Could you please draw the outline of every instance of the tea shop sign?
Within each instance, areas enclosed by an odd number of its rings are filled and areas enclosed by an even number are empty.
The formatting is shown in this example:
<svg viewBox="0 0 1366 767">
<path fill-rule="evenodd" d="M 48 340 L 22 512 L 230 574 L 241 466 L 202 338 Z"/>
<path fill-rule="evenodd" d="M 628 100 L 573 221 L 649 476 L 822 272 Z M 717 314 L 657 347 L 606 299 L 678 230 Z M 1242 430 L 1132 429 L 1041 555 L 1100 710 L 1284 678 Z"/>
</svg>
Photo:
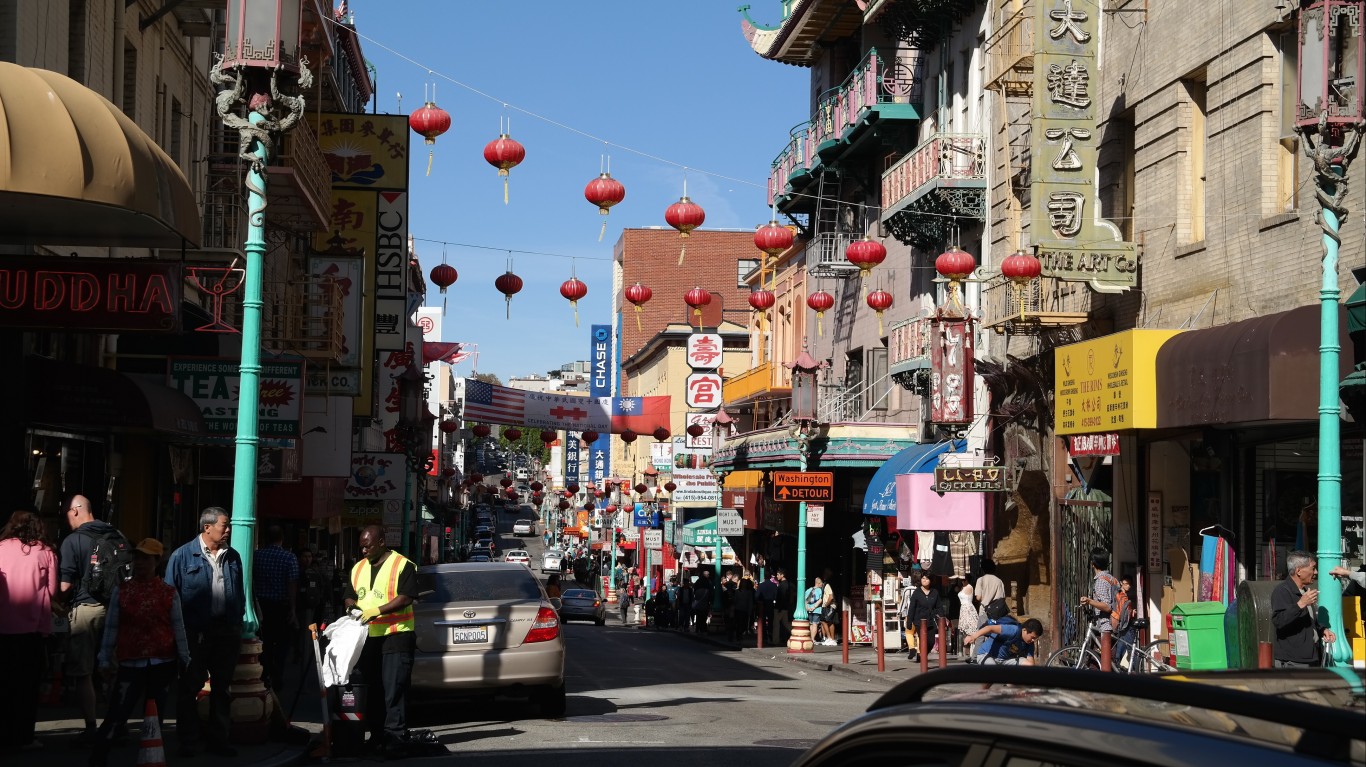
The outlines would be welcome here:
<svg viewBox="0 0 1366 767">
<path fill-rule="evenodd" d="M 90 258 L 75 259 L 57 258 L 15 259 L 7 257 L 0 268 L 0 327 L 59 328 L 78 331 L 178 331 L 183 280 L 179 263 L 145 260 Z"/>
</svg>

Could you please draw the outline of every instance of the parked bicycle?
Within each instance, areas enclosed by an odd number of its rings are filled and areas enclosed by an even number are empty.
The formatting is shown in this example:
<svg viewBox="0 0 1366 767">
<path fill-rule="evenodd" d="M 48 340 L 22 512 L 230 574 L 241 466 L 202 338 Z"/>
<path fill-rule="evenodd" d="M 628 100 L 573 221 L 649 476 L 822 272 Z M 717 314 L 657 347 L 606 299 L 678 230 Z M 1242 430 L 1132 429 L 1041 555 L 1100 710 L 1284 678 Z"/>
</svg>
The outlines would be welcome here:
<svg viewBox="0 0 1366 767">
<path fill-rule="evenodd" d="M 1123 673 L 1163 673 L 1175 671 L 1175 667 L 1168 663 L 1170 643 L 1168 639 L 1158 639 L 1141 646 L 1122 637 L 1112 636 L 1112 643 L 1120 648 L 1111 665 L 1111 671 Z M 1046 662 L 1046 666 L 1101 670 L 1101 631 L 1095 622 L 1089 622 L 1086 636 L 1081 643 L 1064 647 L 1051 654 Z M 1132 621 L 1133 637 L 1147 627 L 1148 623 L 1144 618 Z"/>
</svg>

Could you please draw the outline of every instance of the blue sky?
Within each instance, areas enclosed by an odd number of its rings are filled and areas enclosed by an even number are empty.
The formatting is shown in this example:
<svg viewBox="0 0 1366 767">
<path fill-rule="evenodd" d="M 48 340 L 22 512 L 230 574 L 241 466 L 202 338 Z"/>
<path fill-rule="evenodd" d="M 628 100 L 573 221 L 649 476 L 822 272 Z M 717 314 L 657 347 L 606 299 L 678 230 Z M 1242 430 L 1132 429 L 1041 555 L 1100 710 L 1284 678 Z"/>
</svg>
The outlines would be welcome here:
<svg viewBox="0 0 1366 767">
<path fill-rule="evenodd" d="M 413 134 L 410 230 L 426 273 L 444 258 L 459 271 L 459 281 L 447 291 L 444 339 L 478 344 L 478 369 L 504 378 L 540 373 L 588 356 L 590 324 L 611 322 L 610 285 L 612 247 L 624 227 L 666 226 L 663 212 L 682 195 L 686 165 L 688 196 L 706 210 L 705 228 L 750 229 L 769 220 L 765 188 L 770 164 L 785 145 L 790 129 L 809 118 L 808 70 L 762 59 L 745 42 L 736 3 L 706 0 L 682 3 L 642 0 L 475 2 L 468 0 L 352 0 L 365 57 L 377 68 L 378 112 L 409 114 L 422 105 L 425 88 L 435 83 L 435 101 L 452 115 L 453 127 L 437 141 L 431 175 L 426 177 L 427 147 Z M 510 119 L 512 136 L 527 148 L 526 160 L 510 173 L 510 204 L 504 206 L 501 180 L 482 155 L 484 145 L 498 136 L 500 119 Z M 584 186 L 597 175 L 604 154 L 611 154 L 611 174 L 627 187 L 626 200 L 612 209 L 605 238 L 598 243 L 601 216 L 583 197 Z M 510 320 L 493 282 L 506 268 L 508 251 L 525 288 L 512 301 Z M 580 326 L 557 289 L 574 271 L 590 290 L 579 306 Z M 777 23 L 779 0 L 758 0 L 750 13 L 760 22 Z M 443 297 L 431 286 L 427 303 L 439 306 Z M 471 365 L 457 364 L 456 375 L 468 375 Z M 657 294 L 654 301 L 682 300 Z"/>
</svg>

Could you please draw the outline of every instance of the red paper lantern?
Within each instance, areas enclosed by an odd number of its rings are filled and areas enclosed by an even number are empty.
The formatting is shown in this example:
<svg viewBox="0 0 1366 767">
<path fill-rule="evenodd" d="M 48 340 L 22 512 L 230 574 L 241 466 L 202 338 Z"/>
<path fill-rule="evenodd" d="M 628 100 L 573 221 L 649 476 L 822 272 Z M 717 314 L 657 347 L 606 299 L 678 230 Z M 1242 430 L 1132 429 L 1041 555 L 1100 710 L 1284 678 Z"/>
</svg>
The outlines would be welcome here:
<svg viewBox="0 0 1366 767">
<path fill-rule="evenodd" d="M 751 290 L 748 300 L 750 306 L 757 311 L 764 311 L 774 306 L 776 302 L 775 294 L 771 291 L 761 288 Z"/>
<path fill-rule="evenodd" d="M 692 307 L 694 315 L 698 318 L 698 326 L 701 327 L 701 307 L 708 305 L 711 301 L 711 296 L 710 292 L 699 287 L 687 291 L 684 297 L 685 303 Z"/>
<path fill-rule="evenodd" d="M 623 201 L 626 193 L 625 186 L 610 176 L 609 172 L 603 172 L 596 178 L 589 182 L 584 191 L 584 195 L 587 200 L 598 207 L 600 214 L 605 217 L 609 215 L 611 207 Z M 607 223 L 604 217 L 598 241 L 602 241 Z"/>
<path fill-rule="evenodd" d="M 956 246 L 952 246 L 935 259 L 935 266 L 938 273 L 952 282 L 961 281 L 971 274 L 976 267 L 976 263 L 974 257 Z"/>
<path fill-rule="evenodd" d="M 653 438 L 660 442 L 668 440 L 671 438 L 671 434 L 669 430 L 661 426 L 655 429 L 652 434 Z"/>
<path fill-rule="evenodd" d="M 449 286 L 455 283 L 458 278 L 458 271 L 453 267 L 444 263 L 432 268 L 430 274 L 430 278 L 433 283 L 439 287 L 440 292 L 444 294 Z"/>
<path fill-rule="evenodd" d="M 542 442 L 548 446 L 549 445 L 558 439 L 558 432 L 551 430 L 542 430 L 539 435 Z"/>
<path fill-rule="evenodd" d="M 475 484 L 481 483 L 485 477 L 479 473 L 473 473 L 470 477 L 470 481 Z"/>
<path fill-rule="evenodd" d="M 586 430 L 581 435 L 581 441 L 590 444 L 596 442 L 600 436 L 598 432 L 590 430 Z"/>
<path fill-rule="evenodd" d="M 441 472 L 443 477 L 448 479 L 456 475 L 456 470 L 451 467 L 446 467 Z"/>
<path fill-rule="evenodd" d="M 617 510 L 617 506 L 610 504 L 605 507 L 604 511 L 609 514 L 614 514 Z"/>
<path fill-rule="evenodd" d="M 524 160 L 526 153 L 525 147 L 505 133 L 486 145 L 483 152 L 485 160 L 498 169 L 499 175 L 504 179 L 504 203 L 508 204 L 508 182 L 511 169 L 519 164 Z"/>
<path fill-rule="evenodd" d="M 592 512 L 596 507 L 595 503 L 591 500 L 586 502 L 583 506 L 584 511 Z"/>
<path fill-rule="evenodd" d="M 503 435 L 506 440 L 510 442 L 514 442 L 520 439 L 523 433 L 517 427 L 513 427 L 504 430 Z"/>
<path fill-rule="evenodd" d="M 428 145 L 434 145 L 437 137 L 446 132 L 451 126 L 451 118 L 449 113 L 439 107 L 432 101 L 426 101 L 422 107 L 412 113 L 409 118 L 410 129 L 424 137 L 424 143 Z M 430 175 L 434 150 L 429 150 L 429 161 L 425 175 Z"/>
<path fill-rule="evenodd" d="M 754 235 L 754 242 L 757 248 L 769 256 L 775 258 L 791 247 L 795 238 L 791 229 L 780 224 L 776 220 L 772 220 L 767 224 L 757 228 Z"/>
<path fill-rule="evenodd" d="M 1041 273 L 1041 264 L 1038 258 L 1025 250 L 1018 250 L 1005 258 L 1001 264 L 1001 274 L 1017 284 L 1027 283 L 1038 277 Z"/>
<path fill-rule="evenodd" d="M 519 494 L 515 488 L 507 488 L 505 491 L 506 496 L 510 499 L 517 499 Z"/>
<path fill-rule="evenodd" d="M 648 486 L 643 483 L 639 483 L 635 485 L 634 489 L 637 494 L 644 494 L 648 490 Z"/>
<path fill-rule="evenodd" d="M 635 442 L 638 436 L 636 433 L 628 429 L 619 435 L 620 439 L 625 443 L 629 444 Z"/>
<path fill-rule="evenodd" d="M 846 248 L 845 256 L 848 261 L 859 268 L 861 281 L 865 281 L 870 271 L 885 260 L 887 256 L 887 249 L 879 242 L 866 236 L 862 239 L 853 241 Z"/>
<path fill-rule="evenodd" d="M 593 494 L 596 498 L 602 498 L 605 492 L 601 489 L 594 489 Z"/>
<path fill-rule="evenodd" d="M 1023 293 L 1026 285 L 1041 274 L 1041 263 L 1037 257 L 1025 250 L 1018 250 L 1004 259 L 1001 264 L 1001 274 L 1012 281 L 1015 293 L 1016 303 L 1019 308 L 1021 321 L 1025 319 L 1026 309 Z"/>
<path fill-rule="evenodd" d="M 806 302 L 809 308 L 816 311 L 818 323 L 818 336 L 823 334 L 822 326 L 821 322 L 823 318 L 824 313 L 833 307 L 835 301 L 832 295 L 822 290 L 818 290 L 808 295 Z"/>
<path fill-rule="evenodd" d="M 664 487 L 665 491 L 671 494 L 677 489 L 677 485 L 672 480 L 665 482 Z"/>
<path fill-rule="evenodd" d="M 641 314 L 643 305 L 651 299 L 652 295 L 652 290 L 638 281 L 632 286 L 627 287 L 624 292 L 626 299 L 634 305 L 638 328 L 638 332 L 641 329 L 640 314 Z"/>
<path fill-rule="evenodd" d="M 875 309 L 879 324 L 879 334 L 883 333 L 883 326 L 882 322 L 883 312 L 892 306 L 894 300 L 892 294 L 881 289 L 877 289 L 867 295 L 866 302 L 870 308 Z"/>
<path fill-rule="evenodd" d="M 472 433 L 479 438 L 487 438 L 491 433 L 491 429 L 488 425 L 480 423 L 472 427 Z"/>
<path fill-rule="evenodd" d="M 570 503 L 565 500 L 561 500 L 558 504 L 558 508 L 563 511 L 570 508 Z"/>
<path fill-rule="evenodd" d="M 685 194 L 679 201 L 671 205 L 666 209 L 665 216 L 666 222 L 672 227 L 679 231 L 681 239 L 686 239 L 691 231 L 702 225 L 705 219 L 705 213 L 702 207 L 692 202 Z M 682 266 L 686 250 L 686 243 L 681 250 L 678 265 Z"/>
<path fill-rule="evenodd" d="M 510 317 L 510 304 L 512 297 L 522 289 L 523 285 L 522 279 L 509 270 L 495 279 L 495 286 L 498 291 L 504 294 L 507 306 L 507 316 Z"/>
<path fill-rule="evenodd" d="M 454 420 L 447 419 L 442 421 L 439 426 L 439 427 L 442 432 L 447 434 L 456 432 L 459 428 L 459 423 Z"/>
<path fill-rule="evenodd" d="M 570 302 L 573 308 L 576 328 L 579 324 L 579 320 L 577 310 L 577 302 L 587 295 L 588 289 L 585 283 L 581 281 L 575 276 L 571 276 L 571 278 L 560 285 L 560 292 L 562 296 Z"/>
<path fill-rule="evenodd" d="M 513 484 L 513 480 L 505 476 L 499 483 L 503 488 L 508 488 Z"/>
<path fill-rule="evenodd" d="M 566 487 L 567 492 L 572 495 L 577 494 L 580 489 L 580 485 L 576 482 L 570 482 Z"/>
<path fill-rule="evenodd" d="M 705 433 L 706 429 L 699 423 L 693 423 L 688 426 L 686 430 L 687 434 L 695 438 L 700 437 Z"/>
<path fill-rule="evenodd" d="M 530 484 L 530 488 L 535 494 L 540 494 L 544 488 L 544 484 L 539 481 L 534 481 Z"/>
</svg>

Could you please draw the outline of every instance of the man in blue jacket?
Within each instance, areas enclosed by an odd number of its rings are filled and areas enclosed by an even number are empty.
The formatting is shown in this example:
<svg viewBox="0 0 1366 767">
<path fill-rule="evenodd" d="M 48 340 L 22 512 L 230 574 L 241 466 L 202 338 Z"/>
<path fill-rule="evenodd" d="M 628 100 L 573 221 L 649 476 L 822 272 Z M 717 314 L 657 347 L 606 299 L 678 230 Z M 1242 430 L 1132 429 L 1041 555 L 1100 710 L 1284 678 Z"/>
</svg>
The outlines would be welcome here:
<svg viewBox="0 0 1366 767">
<path fill-rule="evenodd" d="M 203 740 L 210 753 L 229 757 L 237 755 L 229 740 L 230 714 L 229 688 L 240 652 L 245 606 L 242 560 L 238 552 L 229 547 L 228 512 L 220 507 L 207 507 L 199 518 L 200 534 L 174 551 L 167 564 L 165 579 L 179 594 L 191 659 L 190 665 L 180 677 L 176 704 L 178 737 L 182 756 L 194 756 Z M 201 734 L 202 724 L 197 713 L 196 698 L 206 678 L 211 682 L 210 713 L 207 732 Z"/>
</svg>

